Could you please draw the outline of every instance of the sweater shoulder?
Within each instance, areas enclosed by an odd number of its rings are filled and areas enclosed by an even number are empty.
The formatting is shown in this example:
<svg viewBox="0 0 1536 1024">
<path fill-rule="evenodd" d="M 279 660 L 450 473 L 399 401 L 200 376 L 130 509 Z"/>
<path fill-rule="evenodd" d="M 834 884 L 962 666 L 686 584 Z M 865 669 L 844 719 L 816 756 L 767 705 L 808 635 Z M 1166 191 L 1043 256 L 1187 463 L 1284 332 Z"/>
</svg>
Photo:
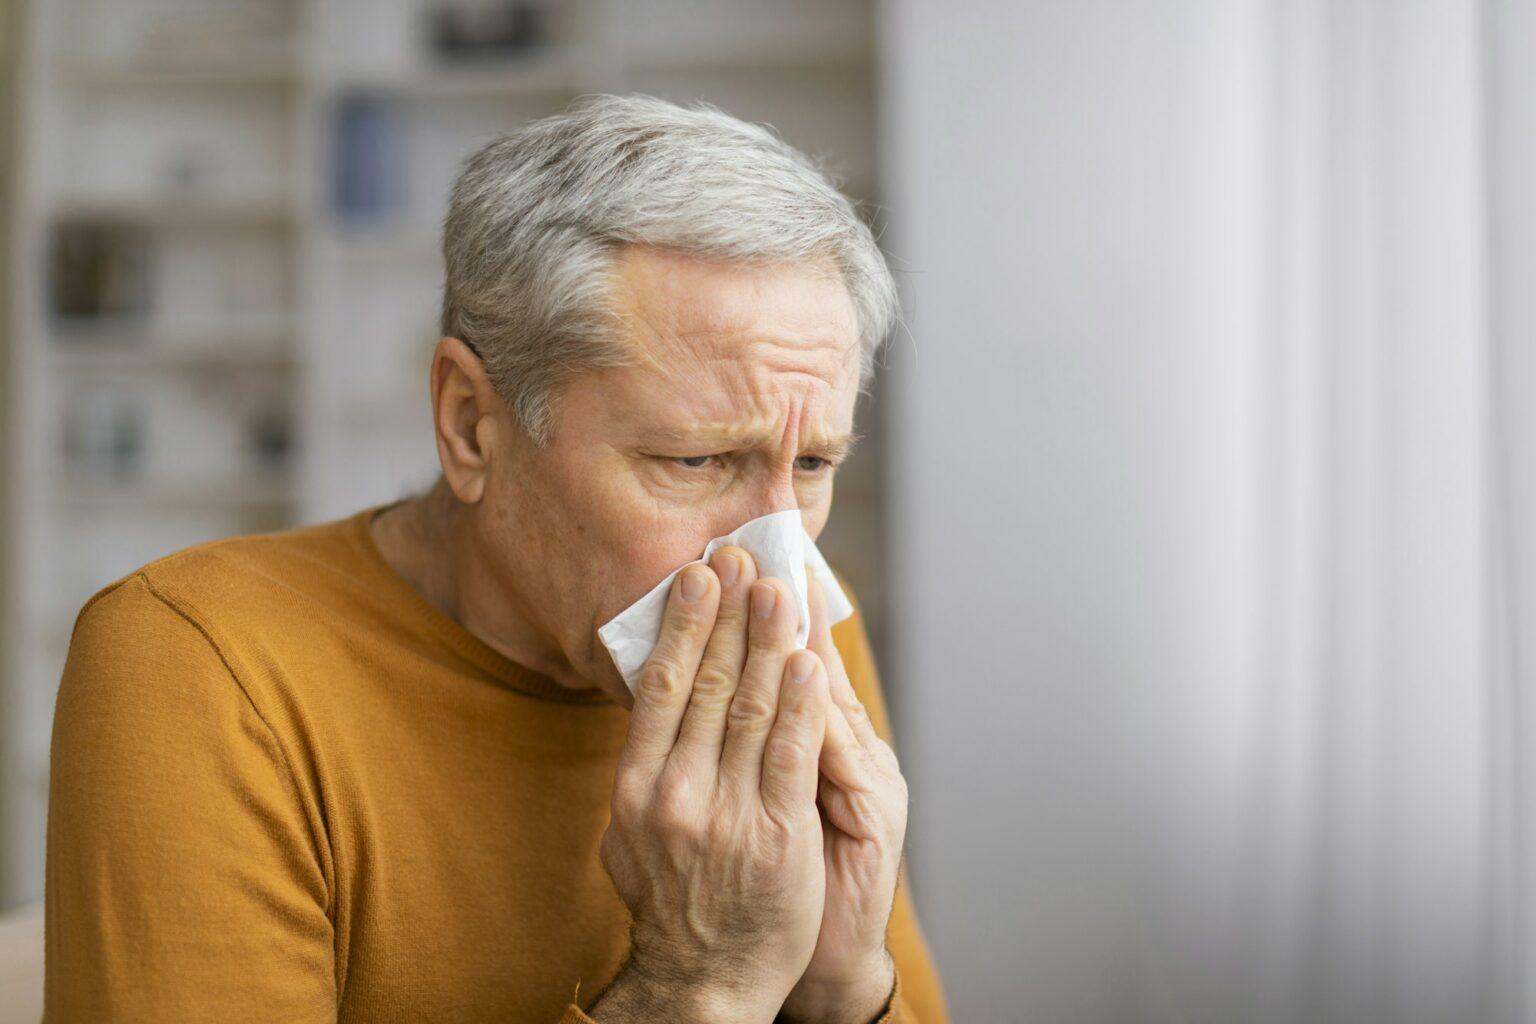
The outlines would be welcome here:
<svg viewBox="0 0 1536 1024">
<path fill-rule="evenodd" d="M 76 617 L 74 629 L 100 605 L 118 615 L 129 615 L 149 597 L 173 608 L 200 626 L 233 621 L 271 626 L 305 618 L 305 607 L 326 589 L 357 582 L 360 561 L 349 533 L 350 517 L 276 531 L 231 536 L 188 546 L 150 561 L 99 588 L 84 603 Z M 130 595 L 143 590 L 136 601 Z"/>
</svg>

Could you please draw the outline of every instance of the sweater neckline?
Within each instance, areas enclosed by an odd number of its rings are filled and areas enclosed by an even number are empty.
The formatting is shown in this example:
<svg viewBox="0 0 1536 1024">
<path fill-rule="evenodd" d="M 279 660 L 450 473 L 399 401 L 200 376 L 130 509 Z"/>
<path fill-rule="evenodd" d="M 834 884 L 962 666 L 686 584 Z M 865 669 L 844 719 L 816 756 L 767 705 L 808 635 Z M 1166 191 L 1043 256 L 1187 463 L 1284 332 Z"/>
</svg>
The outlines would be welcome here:
<svg viewBox="0 0 1536 1024">
<path fill-rule="evenodd" d="M 613 700 L 598 687 L 572 689 L 511 659 L 441 611 L 404 578 L 387 560 L 372 537 L 370 525 L 375 516 L 408 500 L 402 498 L 365 507 L 348 517 L 346 534 L 387 591 L 410 609 L 419 622 L 461 654 L 505 686 L 530 697 L 570 704 L 618 706 Z"/>
</svg>

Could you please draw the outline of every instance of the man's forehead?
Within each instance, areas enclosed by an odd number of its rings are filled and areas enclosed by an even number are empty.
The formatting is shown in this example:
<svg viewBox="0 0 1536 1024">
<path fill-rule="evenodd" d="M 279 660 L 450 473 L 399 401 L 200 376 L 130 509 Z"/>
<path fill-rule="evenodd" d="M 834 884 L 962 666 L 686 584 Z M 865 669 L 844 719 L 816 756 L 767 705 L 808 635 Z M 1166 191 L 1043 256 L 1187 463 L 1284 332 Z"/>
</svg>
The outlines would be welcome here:
<svg viewBox="0 0 1536 1024">
<path fill-rule="evenodd" d="M 673 440 L 694 440 L 704 437 L 745 440 L 773 438 L 782 430 L 783 424 L 777 417 L 766 415 L 747 415 L 737 418 L 694 420 L 677 423 L 659 422 L 645 429 L 651 436 Z M 826 438 L 846 437 L 851 431 L 837 429 L 832 424 L 807 424 L 803 432 Z"/>
<path fill-rule="evenodd" d="M 630 394 L 652 413 L 663 410 L 685 423 L 693 434 L 702 429 L 740 433 L 768 430 L 782 416 L 785 403 L 812 407 L 818 416 L 849 417 L 858 391 L 859 353 L 857 344 L 787 330 L 689 333 L 646 330 L 632 331 L 628 341 L 626 366 L 618 372 L 625 378 Z"/>
<path fill-rule="evenodd" d="M 641 358 L 677 354 L 677 350 L 729 346 L 728 351 L 747 350 L 757 345 L 845 354 L 858 343 L 857 317 L 840 274 L 819 260 L 803 263 L 736 265 L 656 250 L 628 247 L 619 258 L 616 297 L 621 318 L 631 327 L 631 341 Z"/>
<path fill-rule="evenodd" d="M 782 436 L 783 423 L 771 415 L 746 415 L 736 418 L 698 420 L 683 424 L 655 423 L 642 431 L 649 440 L 690 444 L 708 444 L 724 448 L 743 449 L 776 444 Z M 837 428 L 830 424 L 809 423 L 798 433 L 800 446 L 824 449 L 839 457 L 845 457 L 860 439 L 850 430 Z"/>
<path fill-rule="evenodd" d="M 769 434 L 776 428 L 775 420 L 769 415 L 749 415 L 733 418 L 701 419 L 691 420 L 683 424 L 658 423 L 652 431 L 655 435 L 671 439 L 683 440 L 696 438 L 703 435 L 720 436 L 731 435 L 744 436 Z"/>
</svg>

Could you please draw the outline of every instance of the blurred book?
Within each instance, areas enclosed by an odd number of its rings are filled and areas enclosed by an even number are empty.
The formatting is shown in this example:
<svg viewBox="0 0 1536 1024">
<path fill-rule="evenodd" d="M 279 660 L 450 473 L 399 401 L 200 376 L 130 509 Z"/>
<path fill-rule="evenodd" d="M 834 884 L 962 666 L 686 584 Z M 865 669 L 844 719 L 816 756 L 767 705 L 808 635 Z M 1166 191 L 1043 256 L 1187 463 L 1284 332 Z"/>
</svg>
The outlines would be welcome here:
<svg viewBox="0 0 1536 1024">
<path fill-rule="evenodd" d="M 385 97 L 360 92 L 342 95 L 336 102 L 333 123 L 333 206 L 340 220 L 352 224 L 382 222 L 398 213 L 403 203 L 404 140 L 398 113 L 391 101 Z"/>
<path fill-rule="evenodd" d="M 127 390 L 111 387 L 96 387 L 74 394 L 67 404 L 63 432 L 65 467 L 70 476 L 77 479 L 101 479 L 121 482 L 135 479 L 142 473 L 145 441 L 145 412 L 136 395 Z"/>
<path fill-rule="evenodd" d="M 63 222 L 53 226 L 49 259 L 50 313 L 56 321 L 108 318 L 130 319 L 147 315 L 151 307 L 153 250 L 148 230 L 138 226 L 91 222 Z"/>
<path fill-rule="evenodd" d="M 428 44 L 432 52 L 443 61 L 479 60 L 516 57 L 541 48 L 547 41 L 548 15 L 545 4 L 521 0 L 442 0 L 426 11 Z"/>
</svg>

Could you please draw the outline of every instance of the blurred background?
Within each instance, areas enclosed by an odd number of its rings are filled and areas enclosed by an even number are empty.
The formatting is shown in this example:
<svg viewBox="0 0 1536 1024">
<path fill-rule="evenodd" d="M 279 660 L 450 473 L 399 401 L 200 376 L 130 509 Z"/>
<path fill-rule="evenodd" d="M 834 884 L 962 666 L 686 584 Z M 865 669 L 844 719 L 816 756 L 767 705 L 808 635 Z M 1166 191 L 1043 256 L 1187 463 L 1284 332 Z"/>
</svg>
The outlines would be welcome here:
<svg viewBox="0 0 1536 1024">
<path fill-rule="evenodd" d="M 460 160 L 493 135 L 596 90 L 706 99 L 823 157 L 880 232 L 908 310 L 862 419 L 867 445 L 846 469 L 823 547 L 866 605 L 913 800 L 907 854 L 915 899 L 957 1022 L 1536 1021 L 1536 89 L 1536 6 L 1526 0 L 718 0 L 0 0 L 0 345 L 0 584 L 0 986 L 27 1013 L 39 957 L 49 728 L 73 615 L 94 590 L 159 555 L 211 538 L 333 518 L 428 484 L 437 474 L 425 380 L 441 287 L 437 232 Z"/>
</svg>

